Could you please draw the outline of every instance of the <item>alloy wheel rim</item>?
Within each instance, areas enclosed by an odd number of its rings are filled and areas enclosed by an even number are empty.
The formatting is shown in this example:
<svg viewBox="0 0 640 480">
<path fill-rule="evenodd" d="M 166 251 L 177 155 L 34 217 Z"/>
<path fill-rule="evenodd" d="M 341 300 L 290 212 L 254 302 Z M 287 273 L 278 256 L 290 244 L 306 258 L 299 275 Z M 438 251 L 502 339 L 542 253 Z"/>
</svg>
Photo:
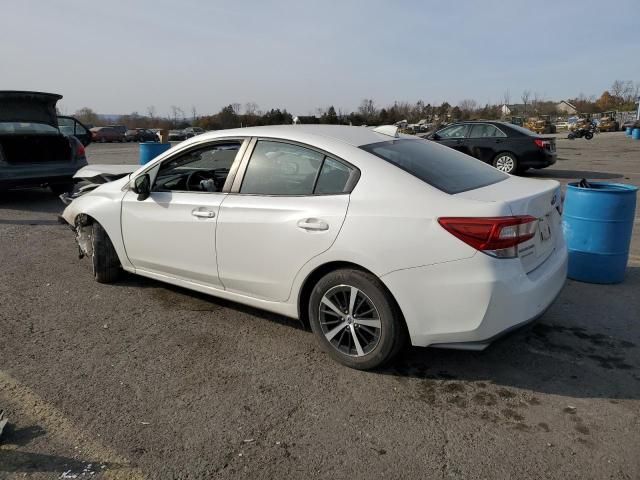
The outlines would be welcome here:
<svg viewBox="0 0 640 480">
<path fill-rule="evenodd" d="M 380 341 L 381 331 L 381 321 L 378 311 L 373 302 L 362 290 L 350 285 L 338 285 L 328 290 L 322 297 L 319 308 L 319 322 L 323 334 L 332 347 L 341 353 L 353 357 L 362 357 L 374 350 Z"/>
<path fill-rule="evenodd" d="M 501 171 L 508 173 L 512 171 L 514 167 L 514 162 L 512 158 L 508 156 L 502 156 L 497 159 L 496 164 L 496 168 Z"/>
</svg>

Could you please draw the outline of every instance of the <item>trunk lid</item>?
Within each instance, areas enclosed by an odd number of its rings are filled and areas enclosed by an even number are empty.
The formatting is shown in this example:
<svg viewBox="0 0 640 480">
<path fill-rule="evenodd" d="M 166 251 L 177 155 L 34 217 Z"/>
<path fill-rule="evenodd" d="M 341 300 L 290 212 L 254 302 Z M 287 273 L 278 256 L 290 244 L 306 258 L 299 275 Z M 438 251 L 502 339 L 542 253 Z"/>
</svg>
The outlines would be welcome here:
<svg viewBox="0 0 640 480">
<path fill-rule="evenodd" d="M 538 219 L 536 233 L 533 238 L 519 245 L 518 254 L 524 269 L 528 273 L 542 264 L 551 254 L 555 247 L 557 235 L 562 235 L 560 221 L 561 203 L 560 184 L 552 180 L 535 180 L 511 177 L 509 179 L 478 189 L 460 193 L 456 197 L 485 202 L 502 202 L 506 204 L 514 215 L 530 215 Z"/>
<path fill-rule="evenodd" d="M 56 110 L 56 104 L 62 97 L 61 95 L 41 92 L 15 91 L 0 91 L 0 122 L 44 123 L 58 128 Z"/>
</svg>

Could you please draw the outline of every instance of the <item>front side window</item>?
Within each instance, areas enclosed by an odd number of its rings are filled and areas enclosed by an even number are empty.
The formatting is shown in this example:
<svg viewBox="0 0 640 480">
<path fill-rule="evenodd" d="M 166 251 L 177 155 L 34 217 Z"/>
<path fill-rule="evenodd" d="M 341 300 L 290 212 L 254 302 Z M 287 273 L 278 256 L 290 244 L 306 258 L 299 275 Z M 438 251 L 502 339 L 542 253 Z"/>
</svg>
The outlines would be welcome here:
<svg viewBox="0 0 640 480">
<path fill-rule="evenodd" d="M 436 133 L 439 137 L 444 139 L 451 138 L 464 138 L 466 133 L 468 129 L 468 125 L 453 125 L 437 132 Z"/>
<path fill-rule="evenodd" d="M 476 124 L 471 127 L 469 138 L 485 138 L 506 137 L 506 135 L 496 127 L 490 124 Z"/>
<path fill-rule="evenodd" d="M 184 191 L 207 192 L 221 192 L 223 188 L 232 165 L 241 145 L 241 141 L 234 141 L 211 145 L 190 151 L 172 158 L 162 163 L 155 180 L 153 191 Z"/>
</svg>

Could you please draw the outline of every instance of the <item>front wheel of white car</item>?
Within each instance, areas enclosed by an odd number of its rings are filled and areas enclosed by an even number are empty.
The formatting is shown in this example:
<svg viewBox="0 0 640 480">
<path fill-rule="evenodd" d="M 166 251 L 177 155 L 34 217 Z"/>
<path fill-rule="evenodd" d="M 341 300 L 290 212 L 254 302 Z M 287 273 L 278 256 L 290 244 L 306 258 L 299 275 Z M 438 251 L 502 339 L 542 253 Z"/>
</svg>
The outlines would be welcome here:
<svg viewBox="0 0 640 480">
<path fill-rule="evenodd" d="M 111 283 L 118 279 L 120 271 L 120 261 L 110 239 L 102 226 L 98 222 L 94 222 L 92 226 L 92 234 L 91 238 L 92 244 L 92 268 L 95 280 L 101 283 Z"/>
<path fill-rule="evenodd" d="M 406 342 L 405 328 L 398 308 L 388 292 L 377 278 L 369 273 L 352 269 L 343 269 L 331 272 L 320 279 L 311 293 L 309 304 L 309 316 L 311 328 L 325 350 L 337 361 L 352 368 L 366 370 L 377 368 L 389 362 Z"/>
</svg>

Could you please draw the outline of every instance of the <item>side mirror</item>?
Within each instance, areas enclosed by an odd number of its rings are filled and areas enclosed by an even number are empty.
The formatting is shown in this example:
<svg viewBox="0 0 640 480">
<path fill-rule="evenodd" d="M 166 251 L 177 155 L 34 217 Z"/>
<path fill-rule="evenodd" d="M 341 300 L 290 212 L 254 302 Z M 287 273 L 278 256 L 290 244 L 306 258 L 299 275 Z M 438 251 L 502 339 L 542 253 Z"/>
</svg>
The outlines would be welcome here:
<svg viewBox="0 0 640 480">
<path fill-rule="evenodd" d="M 432 140 L 437 141 L 441 139 L 440 135 L 436 134 L 438 133 L 433 133 L 430 137 Z"/>
<path fill-rule="evenodd" d="M 150 178 L 149 174 L 144 174 L 135 178 L 134 182 L 133 191 L 138 194 L 137 199 L 138 201 L 142 201 L 146 199 L 150 196 L 151 190 Z"/>
</svg>

